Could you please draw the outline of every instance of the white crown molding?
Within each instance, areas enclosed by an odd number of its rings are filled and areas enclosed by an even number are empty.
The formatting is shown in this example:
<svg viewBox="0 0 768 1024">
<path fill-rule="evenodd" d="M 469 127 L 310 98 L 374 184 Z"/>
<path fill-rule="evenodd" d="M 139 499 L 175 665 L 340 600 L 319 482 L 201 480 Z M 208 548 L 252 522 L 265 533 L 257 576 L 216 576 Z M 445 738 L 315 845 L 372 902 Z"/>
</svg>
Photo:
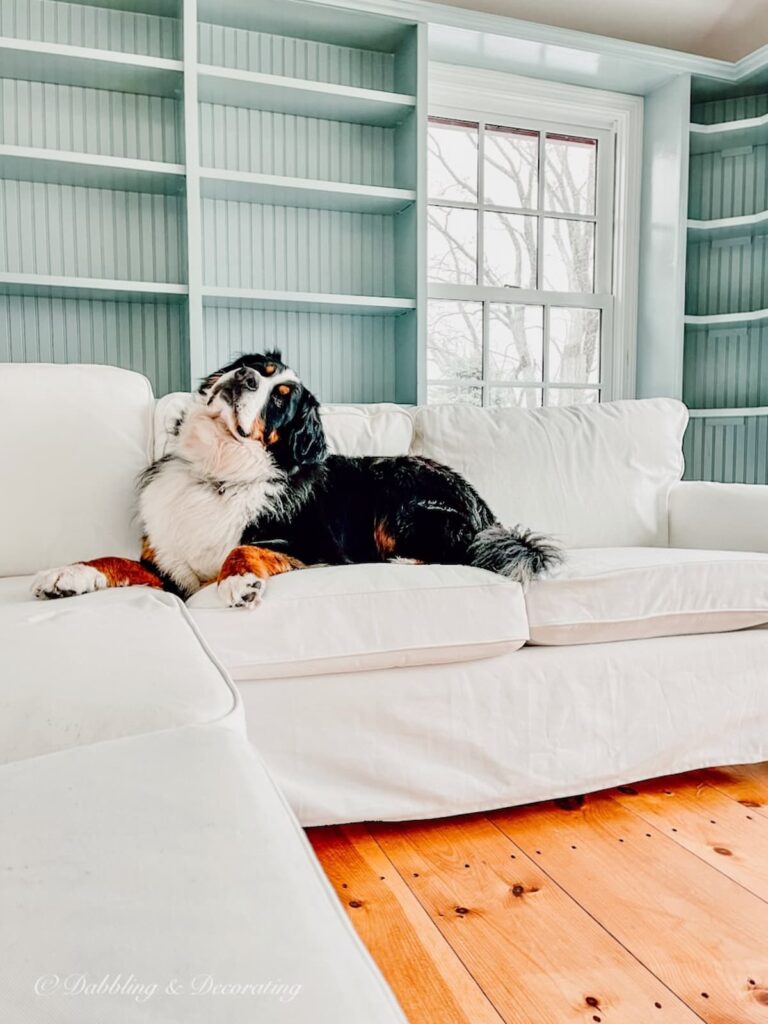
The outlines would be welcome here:
<svg viewBox="0 0 768 1024">
<path fill-rule="evenodd" d="M 491 36 L 515 38 L 544 46 L 599 55 L 655 69 L 670 76 L 677 74 L 701 75 L 735 84 L 760 70 L 768 68 L 768 46 L 764 46 L 737 61 L 729 61 L 568 29 L 436 3 L 429 0 L 355 0 L 354 6 L 360 10 Z M 335 7 L 349 7 L 349 0 L 309 0 Z"/>
</svg>

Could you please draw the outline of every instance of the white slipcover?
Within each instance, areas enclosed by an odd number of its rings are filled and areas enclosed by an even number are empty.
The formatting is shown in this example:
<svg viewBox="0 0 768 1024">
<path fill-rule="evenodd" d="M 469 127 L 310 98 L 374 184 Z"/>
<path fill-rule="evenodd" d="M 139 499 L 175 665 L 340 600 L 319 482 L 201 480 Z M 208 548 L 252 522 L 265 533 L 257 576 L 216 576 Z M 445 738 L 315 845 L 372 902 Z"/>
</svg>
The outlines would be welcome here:
<svg viewBox="0 0 768 1024">
<path fill-rule="evenodd" d="M 568 547 L 627 546 L 665 546 L 668 542 L 667 494 L 683 473 L 682 437 L 687 421 L 687 409 L 669 398 L 534 410 L 480 408 L 449 405 L 422 407 L 416 411 L 413 451 L 444 462 L 461 472 L 473 483 L 497 515 L 507 526 L 519 523 L 556 536 Z"/>
<path fill-rule="evenodd" d="M 670 496 L 670 543 L 676 547 L 768 552 L 768 486 L 762 485 L 717 483 L 685 481 L 673 486 Z"/>
<path fill-rule="evenodd" d="M 274 779 L 304 826 L 374 819 L 401 820 L 440 817 L 590 792 L 614 785 L 706 766 L 768 760 L 768 696 L 766 690 L 768 628 L 737 632 L 561 647 L 528 647 L 500 657 L 448 665 L 237 683 L 246 713 L 248 734 L 269 766 Z"/>
<path fill-rule="evenodd" d="M 1 364 L 0 369 L 0 478 L 3 490 L 2 527 L 0 534 L 0 576 L 22 575 L 53 566 L 105 555 L 136 556 L 140 544 L 134 517 L 136 476 L 149 462 L 154 402 L 148 380 L 139 374 L 104 366 L 28 364 Z"/>
<path fill-rule="evenodd" d="M 197 635 L 189 613 L 176 597 L 146 588 L 118 588 L 67 599 L 44 602 L 31 597 L 29 577 L 0 579 L 0 763 L 36 757 L 70 747 L 189 724 L 213 722 L 231 714 L 236 706 L 236 695 L 230 681 Z"/>
<path fill-rule="evenodd" d="M 583 644 L 674 635 L 719 632 L 746 628 L 768 622 L 768 555 L 667 548 L 604 548 L 573 550 L 550 578 L 534 581 L 525 593 L 531 643 L 550 645 Z"/>
<path fill-rule="evenodd" d="M 215 726 L 193 726 L 101 743 L 0 767 L 3 883 L 0 887 L 0 987 L 4 1023 L 108 1024 L 255 1024 L 405 1024 L 402 1014 L 328 884 L 299 827 L 250 744 L 236 732 Z M 101 986 L 103 991 L 82 992 L 80 986 Z"/>
<path fill-rule="evenodd" d="M 480 569 L 465 566 L 376 564 L 313 568 L 270 578 L 262 604 L 250 611 L 226 608 L 212 585 L 191 597 L 187 605 L 200 631 L 234 680 L 269 678 L 455 662 L 494 656 L 519 649 L 529 636 L 521 585 Z"/>
</svg>

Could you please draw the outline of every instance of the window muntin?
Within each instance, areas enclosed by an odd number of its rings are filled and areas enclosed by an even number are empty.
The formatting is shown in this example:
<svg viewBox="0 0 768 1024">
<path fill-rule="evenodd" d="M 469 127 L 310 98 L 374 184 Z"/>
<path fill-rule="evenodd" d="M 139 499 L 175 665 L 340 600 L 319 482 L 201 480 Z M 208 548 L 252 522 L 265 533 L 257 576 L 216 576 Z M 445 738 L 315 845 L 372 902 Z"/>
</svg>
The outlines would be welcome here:
<svg viewBox="0 0 768 1024">
<path fill-rule="evenodd" d="M 605 156 L 611 140 L 606 131 L 573 136 L 549 127 L 430 117 L 428 154 L 429 233 L 428 401 L 469 401 L 475 404 L 532 406 L 598 401 L 603 396 L 607 334 L 610 319 L 611 207 L 599 190 L 613 188 Z"/>
</svg>

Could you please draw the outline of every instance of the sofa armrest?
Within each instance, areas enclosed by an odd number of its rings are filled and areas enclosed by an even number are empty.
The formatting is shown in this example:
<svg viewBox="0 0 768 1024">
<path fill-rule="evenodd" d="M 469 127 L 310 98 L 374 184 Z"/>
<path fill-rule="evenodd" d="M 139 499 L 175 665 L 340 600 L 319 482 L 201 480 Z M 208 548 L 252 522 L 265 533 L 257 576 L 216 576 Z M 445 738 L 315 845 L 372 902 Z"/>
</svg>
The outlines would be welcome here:
<svg viewBox="0 0 768 1024">
<path fill-rule="evenodd" d="M 689 481 L 676 484 L 671 490 L 669 504 L 669 542 L 671 547 L 764 552 L 768 552 L 768 485 L 714 483 Z"/>
</svg>

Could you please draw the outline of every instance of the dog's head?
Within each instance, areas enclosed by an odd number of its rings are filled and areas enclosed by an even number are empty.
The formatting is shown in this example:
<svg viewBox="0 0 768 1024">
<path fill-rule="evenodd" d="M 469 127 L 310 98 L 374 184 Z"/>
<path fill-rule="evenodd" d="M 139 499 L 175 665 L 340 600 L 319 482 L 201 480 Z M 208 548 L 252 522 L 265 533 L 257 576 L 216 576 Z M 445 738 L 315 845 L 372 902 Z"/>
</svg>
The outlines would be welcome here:
<svg viewBox="0 0 768 1024">
<path fill-rule="evenodd" d="M 199 387 L 198 398 L 210 416 L 220 421 L 235 441 L 248 446 L 259 445 L 269 453 L 280 467 L 287 470 L 323 461 L 327 454 L 327 446 L 319 414 L 319 402 L 284 362 L 279 351 L 271 351 L 264 354 L 244 355 L 207 377 Z"/>
</svg>

